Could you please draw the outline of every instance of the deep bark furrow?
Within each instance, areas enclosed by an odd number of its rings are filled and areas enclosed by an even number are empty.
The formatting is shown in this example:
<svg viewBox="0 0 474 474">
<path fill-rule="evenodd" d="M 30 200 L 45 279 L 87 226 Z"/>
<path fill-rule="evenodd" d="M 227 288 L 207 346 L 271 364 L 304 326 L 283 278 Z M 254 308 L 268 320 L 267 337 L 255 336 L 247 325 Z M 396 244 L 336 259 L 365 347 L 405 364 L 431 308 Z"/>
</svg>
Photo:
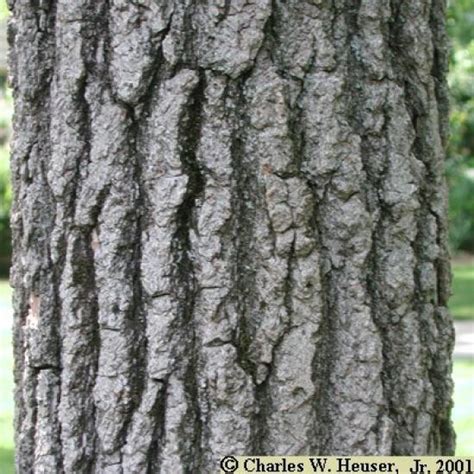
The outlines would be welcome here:
<svg viewBox="0 0 474 474">
<path fill-rule="evenodd" d="M 196 260 L 198 291 L 195 316 L 196 337 L 199 368 L 197 382 L 202 429 L 201 468 L 211 470 L 216 453 L 226 446 L 236 450 L 251 449 L 251 416 L 253 409 L 253 388 L 245 357 L 245 348 L 240 325 L 247 314 L 235 290 L 243 283 L 247 289 L 249 282 L 239 278 L 248 273 L 244 265 L 248 256 L 239 252 L 248 250 L 242 243 L 237 228 L 248 221 L 244 210 L 237 207 L 243 204 L 232 195 L 244 190 L 234 178 L 236 160 L 242 159 L 235 146 L 237 140 L 244 144 L 239 122 L 240 118 L 235 112 L 245 113 L 242 108 L 231 109 L 239 99 L 238 86 L 228 90 L 228 81 L 223 75 L 208 73 L 206 77 L 205 103 L 198 159 L 205 177 L 206 185 L 200 199 L 193 242 L 193 250 Z M 222 420 L 228 420 L 224 429 Z M 232 426 L 239 426 L 240 430 L 234 430 Z M 244 274 L 238 274 L 243 268 Z"/>
<path fill-rule="evenodd" d="M 54 101 L 53 125 L 54 141 L 53 157 L 48 176 L 56 196 L 57 223 L 53 240 L 55 244 L 54 255 L 61 273 L 61 285 L 60 290 L 61 310 L 62 358 L 61 397 L 59 407 L 59 419 L 61 423 L 61 440 L 64 459 L 62 469 L 66 471 L 87 472 L 94 468 L 95 462 L 92 453 L 96 450 L 95 408 L 91 395 L 95 381 L 98 359 L 98 307 L 94 255 L 99 245 L 97 222 L 103 199 L 99 198 L 90 221 L 84 222 L 80 197 L 86 186 L 91 160 L 93 136 L 91 125 L 94 115 L 91 100 L 91 86 L 100 75 L 101 64 L 96 64 L 95 55 L 100 48 L 99 39 L 91 35 L 91 29 L 104 3 L 96 4 L 97 12 L 91 2 L 82 2 L 72 9 L 62 2 L 58 6 L 57 50 L 56 59 L 57 67 L 54 85 L 55 95 L 63 100 Z M 69 41 L 70 35 L 77 35 L 83 40 L 74 47 Z M 77 380 L 82 380 L 83 392 L 78 389 Z M 83 426 L 82 431 L 77 428 L 78 424 Z M 70 61 L 75 65 L 68 69 Z"/>
<path fill-rule="evenodd" d="M 433 291 L 429 276 L 437 273 L 432 266 L 429 243 L 432 238 L 426 233 L 430 226 L 430 205 L 431 199 L 426 197 L 426 190 L 436 190 L 441 188 L 438 181 L 442 175 L 442 161 L 436 155 L 443 151 L 440 146 L 431 151 L 419 147 L 419 138 L 436 135 L 437 127 L 421 129 L 420 124 L 428 110 L 432 110 L 430 94 L 423 81 L 418 85 L 413 85 L 420 81 L 417 75 L 412 74 L 413 68 L 410 64 L 410 58 L 402 59 L 402 54 L 398 53 L 396 57 L 398 61 L 392 62 L 393 70 L 389 73 L 401 84 L 410 84 L 409 88 L 404 90 L 406 109 L 403 113 L 411 118 L 412 124 L 407 124 L 407 136 L 417 136 L 413 143 L 414 156 L 421 162 L 425 162 L 428 166 L 427 170 L 421 165 L 412 165 L 413 180 L 416 184 L 417 189 L 414 195 L 418 203 L 411 207 L 405 207 L 412 216 L 409 221 L 412 229 L 418 228 L 419 232 L 412 235 L 410 239 L 414 258 L 413 271 L 414 296 L 410 304 L 413 312 L 403 318 L 414 320 L 410 323 L 418 335 L 418 342 L 414 343 L 411 336 L 405 336 L 410 338 L 411 345 L 415 344 L 427 348 L 433 343 L 433 333 L 425 324 L 435 318 L 431 304 Z M 421 426 L 421 416 L 417 420 L 406 421 L 407 426 L 416 421 L 416 427 L 408 431 L 418 430 L 419 438 L 413 442 L 419 446 L 430 446 L 439 444 L 430 440 L 430 430 L 438 431 L 437 427 Z M 431 399 L 429 384 L 421 388 L 408 385 L 404 396 L 413 399 L 413 395 L 417 390 L 420 394 L 420 403 L 425 406 L 421 409 L 430 411 Z M 382 218 L 379 222 L 379 227 L 395 224 L 392 222 L 402 222 L 399 216 L 400 208 L 396 211 L 391 208 L 387 214 L 382 206 Z M 404 42 L 411 44 L 414 39 L 406 39 L 399 26 L 396 30 L 393 26 L 389 43 L 398 49 Z M 419 370 L 421 380 L 429 369 L 426 352 L 420 355 L 422 365 L 413 366 L 413 371 Z M 411 434 L 403 435 L 400 431 L 396 436 L 397 442 L 394 447 L 395 452 L 401 453 L 406 452 L 402 438 Z M 389 359 L 396 359 L 398 367 L 400 363 L 398 355 L 390 353 L 390 340 L 394 340 L 394 336 L 389 333 L 386 339 L 388 351 L 384 356 Z M 414 91 L 426 88 L 427 95 L 405 96 L 410 91 Z M 382 255 L 387 246 L 385 241 L 377 245 L 377 254 Z M 447 386 L 444 390 L 434 395 L 436 400 L 445 398 L 445 392 L 450 393 Z M 384 379 L 393 378 L 390 365 L 384 369 Z M 403 15 L 407 12 L 399 5 L 396 15 Z M 434 172 L 429 171 L 430 163 L 438 163 Z M 393 401 L 391 411 L 396 413 L 395 403 L 397 399 L 392 397 Z M 394 124 L 396 118 L 391 118 L 390 111 L 386 118 Z M 378 285 L 377 295 L 383 294 L 383 289 Z M 390 141 L 390 123 L 389 121 L 387 137 Z M 383 268 L 383 260 L 379 260 L 379 268 Z M 384 107 L 388 106 L 393 109 L 389 101 Z M 443 353 L 443 358 L 448 358 L 447 353 Z M 429 42 L 425 47 L 429 50 L 430 46 Z M 383 312 L 379 312 L 379 322 Z M 401 147 L 397 146 L 395 150 L 399 151 Z M 411 441 L 406 444 L 413 446 Z M 429 75 L 428 83 L 432 81 Z M 399 417 L 406 417 L 401 413 Z M 383 179 L 388 179 L 384 174 Z M 378 306 L 383 309 L 383 304 Z"/>
<path fill-rule="evenodd" d="M 381 296 L 377 287 L 377 281 L 384 269 L 378 257 L 378 248 L 383 237 L 379 229 L 385 222 L 387 210 L 381 194 L 387 162 L 385 133 L 386 119 L 385 114 L 387 90 L 391 86 L 389 78 L 392 74 L 383 58 L 387 53 L 387 35 L 390 12 L 386 5 L 377 5 L 377 11 L 369 10 L 363 1 L 349 2 L 347 20 L 349 31 L 349 54 L 347 58 L 347 65 L 353 78 L 346 84 L 348 106 L 347 113 L 352 131 L 360 137 L 360 150 L 362 171 L 364 175 L 364 181 L 362 189 L 364 205 L 370 217 L 371 227 L 370 244 L 363 267 L 365 275 L 364 285 L 365 299 L 370 309 L 370 318 L 376 329 L 375 333 L 380 342 L 379 354 L 380 362 L 379 369 L 383 403 L 377 417 L 376 443 L 379 455 L 391 453 L 394 422 L 391 416 L 391 404 L 390 389 L 385 382 L 386 362 L 390 349 L 385 342 L 386 329 L 387 323 L 380 322 L 382 315 L 380 302 Z M 364 48 L 372 40 L 379 46 L 376 50 Z M 367 31 L 361 26 L 367 26 Z"/>
<path fill-rule="evenodd" d="M 32 1 L 13 3 L 11 60 L 16 109 L 12 170 L 15 193 L 12 220 L 14 241 L 16 426 L 18 472 L 171 473 L 212 472 L 223 454 L 449 454 L 454 450 L 450 419 L 452 327 L 446 306 L 449 289 L 443 161 L 447 135 L 446 46 L 443 0 L 313 2 L 296 0 L 174 1 L 81 0 L 72 5 L 63 0 L 35 8 Z"/>
<path fill-rule="evenodd" d="M 187 179 L 186 190 L 181 203 L 176 212 L 177 225 L 173 241 L 172 251 L 176 263 L 174 268 L 173 283 L 179 301 L 180 313 L 179 317 L 181 321 L 185 351 L 188 355 L 188 360 L 181 362 L 183 377 L 183 390 L 187 395 L 186 405 L 187 409 L 183 418 L 182 437 L 177 439 L 179 456 L 179 464 L 185 472 L 192 472 L 194 460 L 198 462 L 202 456 L 201 436 L 202 430 L 202 422 L 199 406 L 199 396 L 197 388 L 198 372 L 200 354 L 199 349 L 200 342 L 196 334 L 195 311 L 198 288 L 198 281 L 193 260 L 193 251 L 191 241 L 191 233 L 197 233 L 197 203 L 202 197 L 205 186 L 205 181 L 198 162 L 197 157 L 201 136 L 206 83 L 204 73 L 199 72 L 197 81 L 182 110 L 178 125 L 178 139 L 181 168 Z M 192 441 L 185 438 L 192 434 L 196 437 Z"/>
<path fill-rule="evenodd" d="M 443 148 L 445 140 L 444 125 L 438 114 L 445 105 L 446 98 L 439 92 L 444 90 L 442 59 L 438 56 L 443 53 L 443 47 L 429 41 L 428 45 L 432 50 L 431 66 L 427 81 L 414 77 L 410 80 L 418 86 L 406 89 L 406 99 L 407 107 L 411 112 L 414 128 L 417 138 L 414 143 L 413 154 L 425 165 L 423 179 L 420 188 L 420 198 L 422 206 L 419 212 L 417 222 L 418 230 L 415 249 L 419 261 L 415 271 L 418 303 L 417 312 L 422 315 L 420 329 L 424 349 L 424 357 L 430 383 L 433 400 L 429 402 L 437 414 L 432 423 L 429 436 L 430 447 L 440 445 L 439 432 L 452 429 L 448 427 L 451 407 L 452 385 L 450 381 L 440 379 L 436 365 L 439 360 L 444 361 L 442 365 L 450 365 L 449 353 L 453 338 L 451 325 L 447 321 L 443 321 L 441 332 L 439 332 L 438 321 L 445 319 L 441 315 L 447 311 L 446 307 L 447 299 L 445 295 L 446 283 L 438 284 L 449 271 L 449 258 L 446 242 L 441 236 L 446 233 L 447 224 L 445 220 L 446 210 L 446 198 L 444 185 Z M 426 21 L 435 36 L 440 33 L 432 26 L 443 19 L 445 12 L 431 9 L 426 14 Z M 437 230 L 436 237 L 424 235 L 435 215 Z M 435 258 L 427 253 L 426 243 L 432 241 L 438 248 L 438 254 Z M 452 448 L 449 443 L 442 448 L 448 450 Z M 430 107 L 430 103 L 439 105 Z M 433 137 L 429 141 L 426 137 Z"/>
</svg>

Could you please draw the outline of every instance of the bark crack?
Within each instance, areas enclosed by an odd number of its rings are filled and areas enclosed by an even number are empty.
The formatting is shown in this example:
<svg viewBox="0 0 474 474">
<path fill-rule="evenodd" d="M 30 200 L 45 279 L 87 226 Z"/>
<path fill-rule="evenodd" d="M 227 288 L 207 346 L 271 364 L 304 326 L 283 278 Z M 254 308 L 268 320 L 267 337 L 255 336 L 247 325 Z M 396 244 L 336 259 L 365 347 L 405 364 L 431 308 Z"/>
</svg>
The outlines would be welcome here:
<svg viewBox="0 0 474 474">
<path fill-rule="evenodd" d="M 195 304 L 198 290 L 198 285 L 193 258 L 190 232 L 197 232 L 196 217 L 196 208 L 205 188 L 205 179 L 200 167 L 197 157 L 201 135 L 206 82 L 204 72 L 199 70 L 199 79 L 184 108 L 178 126 L 179 130 L 180 158 L 182 169 L 187 178 L 187 184 L 184 197 L 176 212 L 176 228 L 173 238 L 171 251 L 174 256 L 174 266 L 172 278 L 174 282 L 174 292 L 179 303 L 182 329 L 184 341 L 188 348 L 186 352 L 189 356 L 189 366 L 197 368 L 199 360 L 199 353 L 195 322 L 193 320 Z M 200 411 L 197 384 L 198 370 L 184 369 L 188 374 L 191 370 L 192 377 L 186 377 L 184 382 L 188 392 L 194 393 L 196 397 L 193 404 L 195 442 L 193 446 L 194 451 L 189 459 L 194 459 L 197 464 L 202 457 L 202 423 Z M 180 454 L 188 456 L 189 452 Z"/>
</svg>

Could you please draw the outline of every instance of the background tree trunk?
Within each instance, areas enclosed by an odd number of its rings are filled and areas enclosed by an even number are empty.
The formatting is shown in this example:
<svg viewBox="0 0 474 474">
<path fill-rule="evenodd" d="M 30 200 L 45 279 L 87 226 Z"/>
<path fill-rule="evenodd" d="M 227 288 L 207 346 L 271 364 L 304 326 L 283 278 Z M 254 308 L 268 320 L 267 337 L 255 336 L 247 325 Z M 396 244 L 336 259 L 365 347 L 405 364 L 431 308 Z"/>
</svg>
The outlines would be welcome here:
<svg viewBox="0 0 474 474">
<path fill-rule="evenodd" d="M 168 1 L 88 0 L 10 0 L 13 16 L 10 24 L 11 64 L 15 102 L 15 139 L 12 160 L 15 201 L 12 220 L 14 243 L 16 422 L 17 467 L 19 472 L 182 473 L 214 472 L 221 454 L 452 454 L 454 438 L 450 420 L 452 325 L 447 309 L 450 274 L 446 242 L 446 195 L 443 168 L 447 131 L 445 0 L 199 0 Z"/>
</svg>

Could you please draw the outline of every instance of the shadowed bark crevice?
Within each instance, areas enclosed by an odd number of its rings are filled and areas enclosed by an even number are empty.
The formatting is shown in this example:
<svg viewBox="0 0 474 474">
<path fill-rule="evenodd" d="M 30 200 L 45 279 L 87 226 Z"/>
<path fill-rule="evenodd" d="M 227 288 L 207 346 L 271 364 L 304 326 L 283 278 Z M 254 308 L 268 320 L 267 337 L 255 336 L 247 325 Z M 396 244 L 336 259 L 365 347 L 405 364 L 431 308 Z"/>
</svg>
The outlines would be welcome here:
<svg viewBox="0 0 474 474">
<path fill-rule="evenodd" d="M 165 380 L 157 395 L 153 408 L 150 415 L 156 421 L 153 432 L 151 443 L 147 452 L 146 453 L 146 474 L 153 474 L 160 471 L 159 460 L 161 441 L 164 437 L 165 433 L 165 429 L 166 405 L 168 382 L 169 381 Z"/>
<path fill-rule="evenodd" d="M 256 205 L 255 189 L 257 185 L 255 170 L 256 164 L 248 160 L 248 152 L 246 148 L 248 137 L 246 132 L 249 120 L 247 112 L 248 104 L 246 94 L 247 85 L 253 70 L 249 70 L 244 73 L 233 83 L 229 83 L 226 88 L 226 100 L 234 105 L 231 110 L 232 133 L 230 147 L 230 153 L 232 162 L 231 181 L 232 185 L 231 194 L 232 217 L 229 221 L 229 234 L 234 242 L 231 268 L 233 285 L 228 298 L 234 305 L 239 318 L 236 330 L 233 335 L 232 345 L 236 348 L 238 365 L 251 377 L 255 385 L 255 394 L 257 409 L 251 426 L 252 450 L 254 454 L 263 454 L 262 442 L 265 436 L 265 410 L 268 404 L 264 401 L 267 397 L 266 390 L 266 383 L 258 385 L 256 381 L 257 377 L 257 364 L 252 355 L 251 346 L 255 336 L 255 289 L 255 268 L 256 264 L 252 250 L 254 244 Z"/>
<path fill-rule="evenodd" d="M 133 376 L 132 403 L 131 413 L 137 410 L 141 402 L 147 381 L 148 340 L 146 336 L 146 312 L 145 308 L 148 298 L 143 288 L 142 281 L 142 238 L 147 216 L 147 210 L 146 195 L 143 188 L 143 168 L 144 158 L 139 147 L 140 127 L 140 122 L 136 115 L 136 109 L 127 107 L 130 124 L 128 131 L 129 135 L 128 141 L 131 157 L 134 157 L 134 180 L 132 185 L 135 189 L 136 197 L 135 203 L 136 219 L 135 235 L 133 243 L 133 262 L 134 266 L 132 275 L 133 285 L 133 303 L 130 309 L 130 319 L 131 327 L 135 334 L 134 345 L 131 356 L 138 369 Z M 131 416 L 123 431 L 124 440 L 124 445 L 132 418 Z"/>
<path fill-rule="evenodd" d="M 331 263 L 329 251 L 326 247 L 322 237 L 324 231 L 320 206 L 323 202 L 319 200 L 314 184 L 311 184 L 314 205 L 311 223 L 320 255 L 318 272 L 321 280 L 321 318 L 317 332 L 317 348 L 311 363 L 312 379 L 316 389 L 313 402 L 314 422 L 314 440 L 310 450 L 318 455 L 327 454 L 331 436 L 331 415 L 329 411 L 332 393 L 330 376 L 332 367 L 335 362 L 334 339 L 335 330 L 333 314 L 334 310 L 334 296 L 333 283 L 330 278 L 330 271 Z"/>
<path fill-rule="evenodd" d="M 184 37 L 183 55 L 178 62 L 181 68 L 198 69 L 197 58 L 196 60 L 197 54 L 195 47 L 196 28 L 193 22 L 193 18 L 196 14 L 196 7 L 199 2 L 187 2 L 187 5 L 182 5 L 185 10 L 183 20 L 183 29 L 182 29 Z"/>
<path fill-rule="evenodd" d="M 196 209 L 205 189 L 205 179 L 197 158 L 201 134 L 203 108 L 205 99 L 206 80 L 203 71 L 199 75 L 199 81 L 190 95 L 179 122 L 179 132 L 180 157 L 182 169 L 187 178 L 186 190 L 183 199 L 176 212 L 176 229 L 172 243 L 172 252 L 174 259 L 173 289 L 179 302 L 180 322 L 183 338 L 183 342 L 187 347 L 186 353 L 189 357 L 189 361 L 179 361 L 180 366 L 187 367 L 184 384 L 189 397 L 194 402 L 190 405 L 195 412 L 189 414 L 190 423 L 194 426 L 195 440 L 193 444 L 193 453 L 182 454 L 188 461 L 183 465 L 189 465 L 189 460 L 193 458 L 193 463 L 197 463 L 201 458 L 201 444 L 202 422 L 199 405 L 199 395 L 197 387 L 197 381 L 199 358 L 199 351 L 195 323 L 193 319 L 198 288 L 190 236 L 190 232 L 197 232 L 196 217 Z"/>
<path fill-rule="evenodd" d="M 175 291 L 181 302 L 185 322 L 191 322 L 192 315 L 196 293 L 196 286 L 190 238 L 190 232 L 196 231 L 196 207 L 205 187 L 205 181 L 196 156 L 199 145 L 205 86 L 205 80 L 202 74 L 184 109 L 183 115 L 180 120 L 179 128 L 180 158 L 183 171 L 187 178 L 186 192 L 176 214 L 176 229 L 172 243 L 172 252 L 175 257 L 174 277 L 175 283 Z"/>
<path fill-rule="evenodd" d="M 240 317 L 234 343 L 237 350 L 240 366 L 255 378 L 256 366 L 249 353 L 254 331 L 250 309 L 254 300 L 253 282 L 255 277 L 251 254 L 252 240 L 254 232 L 255 203 L 252 189 L 256 184 L 256 178 L 254 173 L 253 164 L 246 161 L 246 139 L 245 128 L 248 118 L 246 114 L 247 100 L 245 96 L 246 85 L 251 73 L 247 72 L 238 81 L 236 85 L 227 87 L 228 98 L 235 103 L 235 111 L 233 117 L 233 128 L 230 151 L 232 159 L 232 190 L 231 205 L 233 210 L 232 225 L 232 233 L 235 243 L 235 250 L 234 263 L 232 268 L 234 285 L 231 298 L 235 300 L 237 309 Z"/>
<path fill-rule="evenodd" d="M 392 444 L 390 439 L 384 440 L 385 419 L 391 422 L 392 406 L 391 388 L 388 382 L 390 378 L 389 354 L 391 350 L 389 341 L 390 337 L 387 327 L 391 324 L 387 309 L 382 306 L 383 296 L 380 291 L 379 283 L 382 278 L 378 248 L 384 246 L 384 239 L 383 230 L 390 215 L 390 209 L 384 202 L 382 198 L 384 182 L 387 171 L 387 162 L 377 164 L 373 162 L 380 159 L 380 150 L 374 149 L 372 143 L 377 139 L 377 144 L 386 139 L 387 125 L 387 112 L 384 105 L 381 112 L 373 109 L 373 114 L 381 114 L 383 122 L 381 130 L 373 130 L 364 126 L 364 119 L 363 114 L 370 106 L 369 100 L 371 87 L 382 83 L 390 87 L 386 77 L 380 82 L 374 83 L 358 52 L 357 36 L 360 29 L 358 25 L 358 19 L 361 7 L 361 0 L 351 0 L 347 9 L 346 19 L 349 28 L 348 41 L 348 54 L 346 66 L 351 75 L 345 84 L 345 95 L 347 102 L 347 112 L 348 122 L 352 130 L 360 139 L 359 150 L 361 158 L 362 169 L 365 179 L 362 186 L 363 201 L 367 211 L 373 218 L 371 236 L 371 245 L 366 257 L 364 267 L 365 276 L 364 281 L 370 312 L 370 316 L 376 328 L 377 334 L 381 342 L 381 355 L 383 361 L 380 376 L 383 391 L 384 407 L 380 410 L 378 417 L 380 430 L 377 434 L 379 445 Z M 385 48 L 387 39 L 385 27 L 381 26 Z"/>
<path fill-rule="evenodd" d="M 450 276 L 448 254 L 446 246 L 446 239 L 441 237 L 447 225 L 440 219 L 438 206 L 440 198 L 439 194 L 440 182 L 444 178 L 440 172 L 440 166 L 439 157 L 434 156 L 432 145 L 423 140 L 430 128 L 428 112 L 420 105 L 418 109 L 415 104 L 422 104 L 423 99 L 417 95 L 416 88 L 406 87 L 405 92 L 406 106 L 410 113 L 416 135 L 413 146 L 413 155 L 424 164 L 419 193 L 419 197 L 421 205 L 416 217 L 417 233 L 413 243 L 413 247 L 417 260 L 414 273 L 416 289 L 414 306 L 420 316 L 419 337 L 422 342 L 424 363 L 431 386 L 434 392 L 433 409 L 436 414 L 433 418 L 430 439 L 430 453 L 433 446 L 443 445 L 443 455 L 452 452 L 453 446 L 452 442 L 444 444 L 442 439 L 451 439 L 455 436 L 450 422 L 451 412 L 451 402 L 452 386 L 444 380 L 439 378 L 437 364 L 439 356 L 445 359 L 446 355 L 443 339 L 451 337 L 446 335 L 446 322 L 439 327 L 438 320 L 438 308 L 446 307 L 449 296 L 446 291 L 447 286 L 446 281 L 450 282 Z M 434 217 L 438 231 L 436 241 L 439 251 L 439 256 L 434 260 L 427 260 L 426 255 L 426 238 L 423 238 L 429 225 L 427 218 Z M 426 289 L 426 270 L 422 265 L 433 265 L 436 276 L 435 281 L 435 287 Z M 439 334 L 433 342 L 433 324 Z M 445 438 L 441 435 L 449 432 L 450 436 Z M 429 97 L 429 90 L 425 92 Z"/>
<path fill-rule="evenodd" d="M 199 339 L 194 331 L 190 344 L 194 352 L 185 375 L 185 380 L 184 385 L 186 389 L 189 411 L 186 421 L 191 426 L 190 431 L 193 433 L 191 442 L 192 450 L 187 449 L 189 439 L 187 439 L 188 434 L 185 429 L 182 432 L 182 445 L 181 449 L 183 466 L 186 466 L 186 474 L 192 474 L 198 470 L 202 464 L 203 453 L 205 449 L 203 443 L 205 426 L 203 424 L 203 416 L 201 412 L 200 399 L 201 398 L 196 375 L 200 373 Z"/>
<path fill-rule="evenodd" d="M 430 12 L 430 27 L 433 37 L 432 41 L 434 50 L 433 66 L 431 74 L 434 79 L 439 126 L 440 137 L 445 150 L 448 145 L 450 125 L 449 124 L 449 90 L 447 82 L 447 76 L 449 60 L 449 47 L 448 49 L 449 40 L 446 28 L 447 3 L 443 0 L 432 0 Z"/>
</svg>

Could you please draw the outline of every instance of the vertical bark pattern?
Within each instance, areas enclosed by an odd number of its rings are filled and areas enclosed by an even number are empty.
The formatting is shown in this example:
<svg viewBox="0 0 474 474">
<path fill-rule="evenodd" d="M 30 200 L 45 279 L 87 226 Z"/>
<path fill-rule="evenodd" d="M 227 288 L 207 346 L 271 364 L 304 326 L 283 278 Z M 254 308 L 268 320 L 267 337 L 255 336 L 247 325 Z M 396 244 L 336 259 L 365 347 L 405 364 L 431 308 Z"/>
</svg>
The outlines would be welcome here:
<svg viewBox="0 0 474 474">
<path fill-rule="evenodd" d="M 12 164 L 15 200 L 12 218 L 14 245 L 16 419 L 18 472 L 178 473 L 213 472 L 223 454 L 452 454 L 455 442 L 450 421 L 452 326 L 446 305 L 450 290 L 446 227 L 446 191 L 442 169 L 447 135 L 445 0 L 295 0 L 211 1 L 11 0 L 10 59 L 16 109 Z"/>
</svg>

